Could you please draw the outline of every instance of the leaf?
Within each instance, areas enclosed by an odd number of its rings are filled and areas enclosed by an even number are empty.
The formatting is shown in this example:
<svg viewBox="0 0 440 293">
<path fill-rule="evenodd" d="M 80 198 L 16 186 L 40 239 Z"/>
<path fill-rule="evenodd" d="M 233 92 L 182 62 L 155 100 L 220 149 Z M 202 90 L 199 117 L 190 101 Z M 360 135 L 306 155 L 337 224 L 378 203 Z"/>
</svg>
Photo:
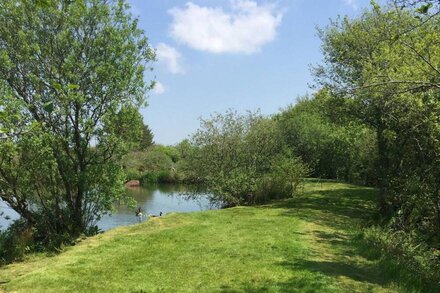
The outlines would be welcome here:
<svg viewBox="0 0 440 293">
<path fill-rule="evenodd" d="M 423 5 L 417 9 L 417 13 L 418 12 L 422 14 L 426 14 L 428 13 L 430 8 L 432 7 L 432 3 L 427 3 L 429 4 Z"/>
<path fill-rule="evenodd" d="M 53 6 L 53 2 L 52 4 L 51 1 L 47 0 L 37 0 L 36 3 L 37 6 L 44 8 L 51 8 L 49 7 Z"/>
<path fill-rule="evenodd" d="M 70 90 L 76 90 L 80 88 L 80 86 L 75 84 L 70 84 L 66 87 Z"/>
<path fill-rule="evenodd" d="M 51 84 L 52 86 L 53 87 L 57 90 L 62 90 L 62 85 L 59 83 L 54 82 Z"/>
<path fill-rule="evenodd" d="M 49 113 L 53 112 L 54 108 L 53 101 L 48 101 L 50 102 L 45 103 L 43 107 L 44 110 Z"/>
</svg>

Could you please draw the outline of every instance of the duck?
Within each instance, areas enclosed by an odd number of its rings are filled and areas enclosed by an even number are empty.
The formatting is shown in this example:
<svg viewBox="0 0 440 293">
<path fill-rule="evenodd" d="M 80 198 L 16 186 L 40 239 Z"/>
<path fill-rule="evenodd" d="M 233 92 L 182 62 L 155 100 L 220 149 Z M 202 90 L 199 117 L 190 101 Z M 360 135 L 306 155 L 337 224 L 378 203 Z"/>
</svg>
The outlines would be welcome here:
<svg viewBox="0 0 440 293">
<path fill-rule="evenodd" d="M 142 217 L 142 214 L 140 206 L 137 211 L 136 210 L 135 214 L 137 217 Z"/>
<path fill-rule="evenodd" d="M 160 211 L 159 215 L 150 214 L 149 217 L 153 217 L 152 218 L 156 217 L 160 217 L 164 214 L 161 212 Z"/>
</svg>

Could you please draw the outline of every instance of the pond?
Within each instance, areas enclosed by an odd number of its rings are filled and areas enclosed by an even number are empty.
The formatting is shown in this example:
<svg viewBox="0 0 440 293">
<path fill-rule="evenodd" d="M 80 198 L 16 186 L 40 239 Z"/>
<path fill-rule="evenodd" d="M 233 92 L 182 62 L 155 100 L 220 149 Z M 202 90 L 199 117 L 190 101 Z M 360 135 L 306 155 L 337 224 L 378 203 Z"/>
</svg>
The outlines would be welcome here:
<svg viewBox="0 0 440 293">
<path fill-rule="evenodd" d="M 157 215 L 161 212 L 165 214 L 172 212 L 189 212 L 213 209 L 219 209 L 218 205 L 210 202 L 208 198 L 209 194 L 205 193 L 194 194 L 189 186 L 181 185 L 174 185 L 159 185 L 151 186 L 146 188 L 142 187 L 131 187 L 125 191 L 132 196 L 137 202 L 136 207 L 130 208 L 123 206 L 117 206 L 116 210 L 113 214 L 104 216 L 97 224 L 100 229 L 104 231 L 119 226 L 134 224 L 139 221 L 135 214 L 136 209 L 140 207 L 143 213 Z M 12 220 L 17 219 L 18 216 L 12 209 L 8 208 L 5 202 L 0 201 L 0 212 L 5 213 L 0 218 L 0 229 L 3 230 L 8 227 Z M 5 219 L 5 216 L 8 216 L 9 220 Z"/>
<path fill-rule="evenodd" d="M 193 195 L 191 187 L 183 185 L 173 185 L 161 185 L 146 187 L 132 187 L 126 190 L 137 202 L 136 208 L 128 208 L 125 206 L 119 206 L 114 214 L 104 216 L 98 223 L 98 227 L 103 230 L 107 230 L 117 226 L 134 224 L 138 222 L 135 212 L 139 206 L 143 214 L 148 214 L 157 215 L 161 212 L 165 214 L 172 212 L 189 212 L 213 209 L 219 209 L 218 205 L 211 203 L 208 198 L 209 194 L 198 194 L 194 196 L 187 195 Z"/>
</svg>

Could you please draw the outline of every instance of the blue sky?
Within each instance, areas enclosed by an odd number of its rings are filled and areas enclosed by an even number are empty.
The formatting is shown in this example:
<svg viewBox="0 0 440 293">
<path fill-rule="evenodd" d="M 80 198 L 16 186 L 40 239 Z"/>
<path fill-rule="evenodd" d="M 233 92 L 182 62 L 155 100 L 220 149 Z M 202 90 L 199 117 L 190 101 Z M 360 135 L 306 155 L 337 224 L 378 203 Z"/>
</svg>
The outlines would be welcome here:
<svg viewBox="0 0 440 293">
<path fill-rule="evenodd" d="M 156 143 L 165 144 L 175 144 L 192 134 L 199 126 L 199 117 L 206 117 L 215 112 L 225 112 L 229 107 L 241 112 L 260 109 L 263 114 L 272 114 L 295 102 L 296 97 L 312 92 L 308 85 L 314 81 L 310 73 L 310 66 L 321 61 L 320 41 L 316 34 L 316 27 L 325 27 L 331 19 L 341 15 L 358 16 L 364 8 L 369 7 L 370 0 L 312 0 L 197 0 L 187 1 L 165 0 L 128 0 L 132 7 L 132 13 L 138 17 L 140 27 L 144 29 L 152 47 L 157 48 L 158 62 L 154 64 L 154 71 L 145 78 L 155 78 L 158 82 L 156 89 L 150 93 L 148 100 L 149 106 L 141 111 L 145 123 L 149 125 L 153 131 Z"/>
</svg>

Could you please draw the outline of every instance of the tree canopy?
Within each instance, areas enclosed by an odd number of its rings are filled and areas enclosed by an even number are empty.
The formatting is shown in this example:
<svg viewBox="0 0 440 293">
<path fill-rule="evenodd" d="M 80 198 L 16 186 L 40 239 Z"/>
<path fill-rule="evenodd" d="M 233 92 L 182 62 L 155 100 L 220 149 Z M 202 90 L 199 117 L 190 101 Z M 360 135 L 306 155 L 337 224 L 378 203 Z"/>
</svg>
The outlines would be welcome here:
<svg viewBox="0 0 440 293">
<path fill-rule="evenodd" d="M 333 22 L 329 27 L 321 31 L 325 63 L 315 68 L 318 84 L 331 92 L 333 96 L 344 103 L 348 115 L 375 131 L 377 144 L 377 155 L 376 168 L 378 184 L 380 191 L 380 204 L 383 215 L 392 215 L 393 228 L 416 231 L 418 235 L 434 242 L 440 238 L 440 157 L 440 105 L 439 100 L 440 86 L 440 19 L 437 12 L 430 13 L 429 8 L 435 1 L 425 1 L 429 7 L 422 9 L 414 3 L 407 3 L 410 8 L 382 7 L 374 4 L 372 9 L 363 13 L 359 18 L 353 19 L 343 18 Z"/>
<path fill-rule="evenodd" d="M 118 159 L 126 148 L 119 135 L 122 130 L 113 121 L 122 110 L 126 129 L 131 129 L 137 111 L 125 111 L 145 104 L 146 94 L 152 84 L 144 82 L 144 72 L 151 67 L 150 63 L 155 57 L 144 34 L 128 11 L 129 7 L 125 1 L 91 0 L 68 1 L 60 0 L 35 1 L 31 0 L 4 0 L 0 4 L 0 196 L 31 226 L 36 227 L 42 240 L 49 241 L 50 235 L 66 235 L 74 236 L 88 231 L 102 214 L 110 210 L 115 199 L 123 199 L 123 174 Z"/>
</svg>

